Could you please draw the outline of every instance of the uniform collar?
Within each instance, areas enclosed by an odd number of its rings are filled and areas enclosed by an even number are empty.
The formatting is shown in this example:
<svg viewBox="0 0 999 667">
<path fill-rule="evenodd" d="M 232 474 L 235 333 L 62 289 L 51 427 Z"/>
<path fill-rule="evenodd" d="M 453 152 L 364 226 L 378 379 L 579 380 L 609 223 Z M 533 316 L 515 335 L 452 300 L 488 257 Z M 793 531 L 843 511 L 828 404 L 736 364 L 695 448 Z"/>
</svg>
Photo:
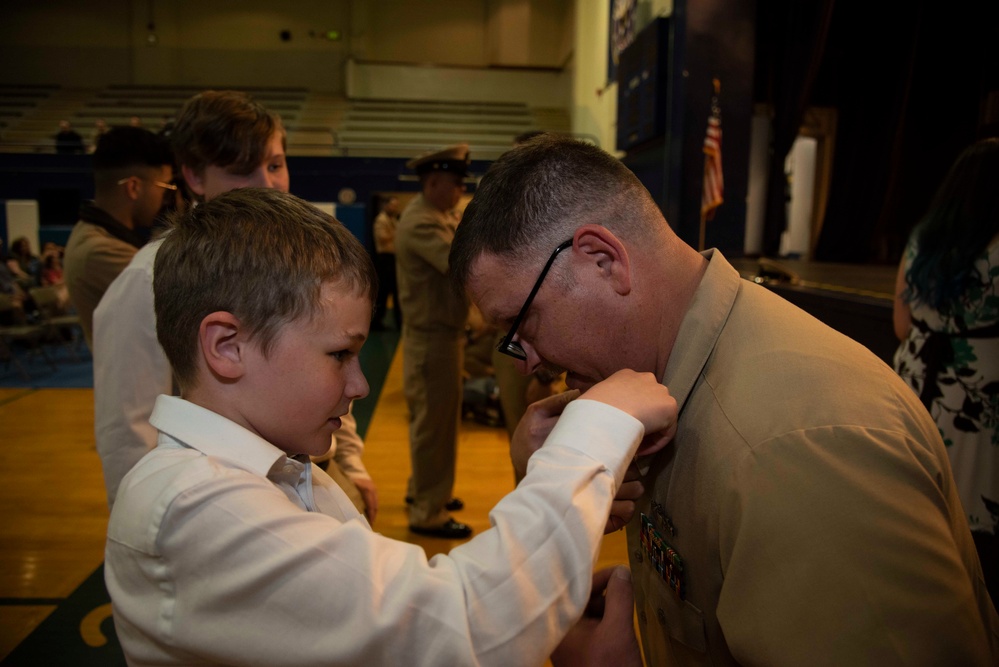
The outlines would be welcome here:
<svg viewBox="0 0 999 667">
<path fill-rule="evenodd" d="M 703 371 L 734 305 L 742 280 L 738 273 L 717 249 L 710 249 L 701 253 L 709 263 L 682 322 L 671 352 L 662 383 L 668 387 L 681 412 L 686 401 Z"/>
<path fill-rule="evenodd" d="M 102 228 L 114 237 L 137 248 L 141 248 L 144 244 L 143 240 L 134 230 L 127 227 L 107 212 L 97 206 L 91 200 L 81 204 L 79 211 L 79 219 Z"/>
</svg>

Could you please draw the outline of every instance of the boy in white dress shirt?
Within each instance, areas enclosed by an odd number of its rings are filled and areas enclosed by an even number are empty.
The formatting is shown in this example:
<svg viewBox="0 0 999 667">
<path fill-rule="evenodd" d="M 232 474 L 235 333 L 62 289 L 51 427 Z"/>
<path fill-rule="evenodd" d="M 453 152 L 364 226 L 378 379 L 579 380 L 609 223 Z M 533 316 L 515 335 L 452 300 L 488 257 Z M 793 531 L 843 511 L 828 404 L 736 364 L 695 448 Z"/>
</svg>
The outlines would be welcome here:
<svg viewBox="0 0 999 667">
<path fill-rule="evenodd" d="M 632 624 L 633 600 L 626 568 L 591 575 L 611 502 L 647 431 L 643 452 L 658 450 L 673 435 L 676 403 L 652 375 L 624 371 L 591 388 L 583 397 L 529 412 L 528 426 L 550 434 L 531 458 L 526 477 L 491 513 L 493 528 L 429 563 L 421 547 L 378 536 L 340 488 L 308 458 L 325 452 L 351 401 L 369 392 L 357 358 L 370 326 L 376 279 L 369 255 L 341 224 L 304 201 L 274 190 L 242 189 L 218 196 L 176 220 L 156 256 L 154 287 L 158 338 L 172 365 L 182 395 L 159 397 L 150 420 L 159 432 L 157 444 L 123 479 L 109 525 L 105 569 L 118 635 L 130 664 L 533 665 L 553 655 L 555 663 L 600 664 L 610 656 L 622 666 L 642 664 Z M 603 610 L 576 623 L 585 611 Z"/>
</svg>

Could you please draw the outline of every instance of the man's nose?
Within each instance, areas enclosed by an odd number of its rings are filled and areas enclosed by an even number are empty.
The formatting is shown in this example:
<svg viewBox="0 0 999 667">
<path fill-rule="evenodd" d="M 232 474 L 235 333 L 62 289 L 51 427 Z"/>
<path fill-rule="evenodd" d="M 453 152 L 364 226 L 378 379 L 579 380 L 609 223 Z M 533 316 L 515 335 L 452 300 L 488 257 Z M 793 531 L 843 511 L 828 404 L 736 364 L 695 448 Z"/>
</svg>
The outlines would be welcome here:
<svg viewBox="0 0 999 667">
<path fill-rule="evenodd" d="M 537 352 L 530 343 L 517 336 L 515 339 L 524 351 L 526 356 L 526 360 L 517 360 L 517 365 L 518 371 L 525 375 L 533 374 L 542 363 L 542 360 Z"/>
</svg>

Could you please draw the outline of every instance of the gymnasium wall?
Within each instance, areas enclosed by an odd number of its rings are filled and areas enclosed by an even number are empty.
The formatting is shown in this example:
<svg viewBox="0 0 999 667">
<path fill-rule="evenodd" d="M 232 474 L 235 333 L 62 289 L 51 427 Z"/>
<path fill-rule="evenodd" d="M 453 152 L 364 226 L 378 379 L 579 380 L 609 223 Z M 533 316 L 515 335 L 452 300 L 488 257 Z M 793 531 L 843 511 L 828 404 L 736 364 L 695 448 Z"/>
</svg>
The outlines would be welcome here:
<svg viewBox="0 0 999 667">
<path fill-rule="evenodd" d="M 572 0 L 297 0 L 278 4 L 270 0 L 109 0 L 38 0 L 6 7 L 0 27 L 0 82 L 14 84 L 57 84 L 68 87 L 102 87 L 110 84 L 257 87 L 302 87 L 338 94 L 346 93 L 345 68 L 348 60 L 399 65 L 441 65 L 470 68 L 560 69 L 568 59 L 572 48 Z"/>
</svg>

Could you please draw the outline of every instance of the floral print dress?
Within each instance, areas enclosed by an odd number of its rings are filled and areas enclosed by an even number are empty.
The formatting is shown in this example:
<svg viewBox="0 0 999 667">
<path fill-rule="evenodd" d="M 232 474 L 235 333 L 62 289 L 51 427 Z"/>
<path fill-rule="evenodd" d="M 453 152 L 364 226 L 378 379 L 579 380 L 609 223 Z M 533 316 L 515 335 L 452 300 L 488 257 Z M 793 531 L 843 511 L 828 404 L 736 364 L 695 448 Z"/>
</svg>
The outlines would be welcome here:
<svg viewBox="0 0 999 667">
<path fill-rule="evenodd" d="M 967 289 L 948 316 L 943 316 L 926 304 L 911 302 L 912 329 L 894 354 L 894 369 L 919 396 L 936 422 L 946 444 L 955 479 L 972 530 L 995 531 L 999 501 L 999 236 L 975 262 L 982 279 Z M 916 250 L 912 241 L 906 250 L 905 271 L 910 266 Z"/>
</svg>

